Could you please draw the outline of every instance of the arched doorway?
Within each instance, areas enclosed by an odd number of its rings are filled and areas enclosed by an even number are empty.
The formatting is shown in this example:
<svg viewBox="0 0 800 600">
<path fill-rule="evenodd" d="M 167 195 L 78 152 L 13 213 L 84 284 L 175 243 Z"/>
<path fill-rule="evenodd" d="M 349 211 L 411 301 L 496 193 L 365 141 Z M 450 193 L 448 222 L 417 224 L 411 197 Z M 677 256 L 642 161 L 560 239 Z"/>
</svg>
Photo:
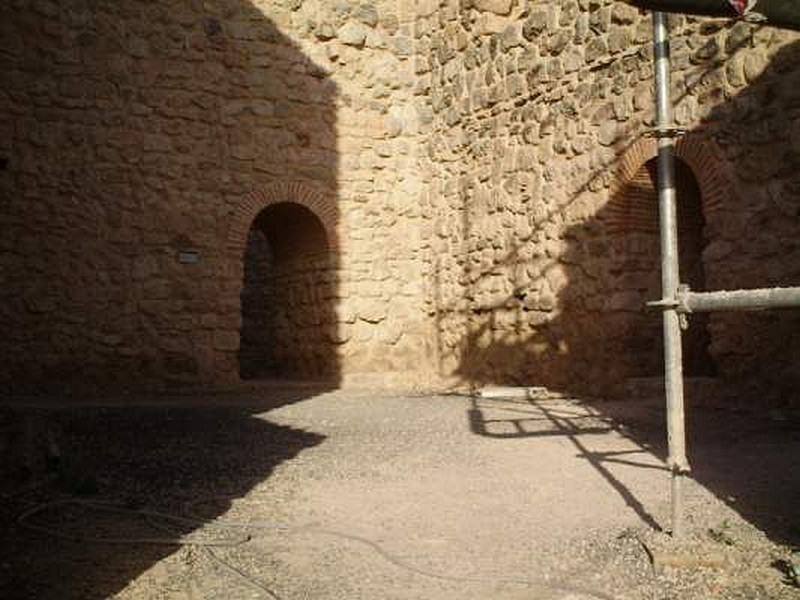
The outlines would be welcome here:
<svg viewBox="0 0 800 600">
<path fill-rule="evenodd" d="M 243 257 L 243 283 L 241 295 L 242 322 L 240 336 L 239 367 L 241 379 L 267 378 L 309 380 L 326 380 L 336 375 L 335 347 L 327 332 L 334 323 L 332 305 L 335 294 L 332 251 L 325 227 L 316 214 L 302 204 L 291 202 L 277 202 L 269 205 L 258 213 L 251 224 Z"/>
<path fill-rule="evenodd" d="M 675 177 L 677 205 L 680 281 L 695 291 L 706 291 L 706 276 L 702 254 L 707 241 L 705 234 L 705 218 L 703 212 L 702 197 L 698 182 L 689 166 L 680 159 L 676 159 Z M 709 351 L 711 340 L 708 327 L 708 313 L 697 313 L 690 316 L 688 329 L 683 334 L 683 366 L 685 375 L 690 377 L 711 376 L 716 375 L 716 368 Z M 654 187 L 656 180 L 656 162 L 654 158 L 647 164 Z"/>
<path fill-rule="evenodd" d="M 661 376 L 663 372 L 663 350 L 661 341 L 661 323 L 655 311 L 646 308 L 646 302 L 661 297 L 661 268 L 657 187 L 657 159 L 653 158 L 639 165 L 611 201 L 603 216 L 611 239 L 612 259 L 608 288 L 609 296 L 626 299 L 610 307 L 612 321 L 619 332 L 620 354 L 627 377 L 648 377 Z M 678 234 L 681 282 L 696 290 L 704 290 L 707 284 L 702 254 L 706 243 L 702 192 L 693 171 L 684 161 L 676 158 L 675 173 L 678 221 Z M 690 326 L 683 338 L 684 372 L 688 377 L 711 376 L 717 372 L 709 351 L 710 339 L 707 314 L 691 315 Z"/>
</svg>

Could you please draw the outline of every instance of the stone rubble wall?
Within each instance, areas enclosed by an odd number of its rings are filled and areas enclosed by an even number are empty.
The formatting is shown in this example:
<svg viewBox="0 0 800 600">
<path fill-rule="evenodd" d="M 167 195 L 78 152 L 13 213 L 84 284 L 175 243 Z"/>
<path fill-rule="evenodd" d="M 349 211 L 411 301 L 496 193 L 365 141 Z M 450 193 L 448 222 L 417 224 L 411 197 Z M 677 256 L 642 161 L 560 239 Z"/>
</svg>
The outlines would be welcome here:
<svg viewBox="0 0 800 600">
<path fill-rule="evenodd" d="M 17 389 L 92 381 L 111 385 L 228 383 L 238 381 L 244 256 L 249 228 L 263 207 L 276 202 L 299 202 L 318 216 L 332 241 L 319 324 L 334 347 L 334 375 L 338 382 L 416 385 L 503 383 L 536 384 L 604 396 L 626 378 L 650 373 L 659 339 L 641 305 L 654 291 L 638 274 L 653 270 L 653 241 L 625 203 L 641 167 L 654 155 L 653 139 L 643 137 L 653 117 L 650 16 L 612 0 L 378 0 L 260 0 L 116 2 L 11 0 L 0 5 L 0 327 L 0 381 Z M 677 153 L 692 170 L 702 193 L 706 240 L 702 255 L 709 289 L 800 284 L 800 179 L 799 37 L 766 27 L 673 16 L 676 120 L 688 130 Z M 769 396 L 800 383 L 800 344 L 797 312 L 711 316 L 711 355 L 722 376 L 752 383 Z M 304 356 L 309 344 L 287 341 L 286 353 Z"/>
<path fill-rule="evenodd" d="M 345 384 L 409 385 L 409 373 L 415 373 L 415 381 L 430 381 L 431 330 L 422 302 L 423 263 L 418 231 L 422 217 L 418 200 L 423 184 L 417 165 L 422 133 L 413 98 L 413 4 L 398 1 L 356 2 L 319 0 L 293 3 L 292 27 L 310 55 L 332 75 L 340 100 L 337 105 L 339 172 L 337 205 L 340 215 L 339 271 L 334 299 L 335 331 L 329 328 L 327 337 L 336 343 L 341 382 Z"/>
<path fill-rule="evenodd" d="M 246 276 L 242 299 L 243 307 L 242 337 L 240 351 L 241 377 L 248 379 L 262 378 L 325 381 L 336 378 L 338 371 L 337 348 L 343 341 L 332 310 L 336 284 L 335 267 L 329 255 L 296 257 L 283 263 L 269 263 L 255 259 L 250 263 L 257 268 Z M 263 244 L 255 243 L 248 250 L 264 252 Z"/>
<path fill-rule="evenodd" d="M 426 350 L 420 292 L 421 277 L 414 222 L 419 219 L 415 157 L 418 128 L 407 101 L 411 94 L 411 22 L 393 2 L 370 3 L 226 0 L 222 2 L 179 1 L 96 3 L 83 1 L 15 0 L 0 6 L 0 157 L 8 161 L 0 176 L 2 203 L 0 321 L 5 332 L 0 349 L 0 380 L 18 390 L 90 381 L 110 385 L 221 383 L 238 381 L 244 241 L 263 189 L 286 189 L 284 201 L 325 198 L 319 216 L 337 235 L 333 322 L 327 324 L 338 341 L 338 378 L 369 370 L 401 372 L 419 363 Z M 178 262 L 190 252 L 197 261 Z"/>
<path fill-rule="evenodd" d="M 600 396 L 611 394 L 628 377 L 650 375 L 660 341 L 657 315 L 644 312 L 643 296 L 656 300 L 647 277 L 638 277 L 636 265 L 652 264 L 652 236 L 641 238 L 635 214 L 619 220 L 614 208 L 639 169 L 655 152 L 653 141 L 643 137 L 652 121 L 651 17 L 620 2 L 601 0 L 520 1 L 514 0 L 423 1 L 417 20 L 416 93 L 432 117 L 427 153 L 430 182 L 425 201 L 426 222 L 423 235 L 431 274 L 426 286 L 426 305 L 436 323 L 438 364 L 446 377 L 476 385 L 492 382 L 544 385 Z M 706 243 L 702 253 L 708 289 L 800 284 L 798 197 L 800 48 L 796 35 L 742 23 L 673 16 L 673 96 L 677 101 L 676 122 L 688 130 L 677 153 L 692 170 L 702 192 Z M 711 355 L 720 373 L 729 380 L 756 382 L 762 391 L 795 389 L 800 375 L 798 313 L 785 312 L 754 315 L 711 315 Z M 640 327 L 649 314 L 656 327 Z"/>
</svg>

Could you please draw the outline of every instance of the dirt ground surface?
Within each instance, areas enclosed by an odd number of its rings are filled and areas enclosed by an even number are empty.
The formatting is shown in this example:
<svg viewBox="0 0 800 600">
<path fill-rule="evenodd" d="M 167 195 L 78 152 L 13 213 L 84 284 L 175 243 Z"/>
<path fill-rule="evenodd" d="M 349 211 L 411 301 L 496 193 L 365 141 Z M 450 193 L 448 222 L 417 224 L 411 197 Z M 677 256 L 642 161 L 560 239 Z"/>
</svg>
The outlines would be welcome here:
<svg viewBox="0 0 800 600">
<path fill-rule="evenodd" d="M 760 415 L 710 408 L 690 410 L 688 421 L 693 476 L 685 486 L 688 535 L 681 543 L 669 538 L 669 474 L 665 469 L 664 414 L 659 402 L 590 402 L 557 396 L 481 398 L 458 395 L 414 397 L 269 386 L 203 397 L 106 399 L 63 410 L 56 401 L 0 408 L 0 438 L 4 455 L 0 504 L 0 597 L 48 599 L 362 599 L 523 600 L 800 598 L 791 574 L 792 555 L 800 541 L 800 422 L 781 413 Z M 47 458 L 46 446 L 54 440 L 62 456 Z"/>
</svg>

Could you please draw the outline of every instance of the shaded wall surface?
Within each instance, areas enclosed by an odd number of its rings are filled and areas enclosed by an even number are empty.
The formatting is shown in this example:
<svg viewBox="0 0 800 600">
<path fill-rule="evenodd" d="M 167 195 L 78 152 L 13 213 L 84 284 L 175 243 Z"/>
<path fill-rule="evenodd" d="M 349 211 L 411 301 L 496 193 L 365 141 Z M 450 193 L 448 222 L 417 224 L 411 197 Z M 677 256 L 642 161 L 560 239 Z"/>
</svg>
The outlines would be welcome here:
<svg viewBox="0 0 800 600">
<path fill-rule="evenodd" d="M 420 76 L 418 90 L 433 118 L 428 144 L 430 187 L 425 209 L 432 216 L 425 234 L 431 274 L 426 300 L 437 325 L 437 349 L 441 371 L 459 381 L 540 384 L 599 396 L 610 395 L 627 377 L 659 374 L 660 316 L 643 311 L 642 301 L 661 297 L 651 220 L 656 208 L 643 202 L 629 211 L 631 190 L 646 181 L 647 202 L 656 202 L 646 164 L 655 156 L 655 143 L 645 136 L 653 116 L 650 16 L 620 2 L 563 2 L 447 3 L 418 17 Z M 695 236 L 684 233 L 684 275 L 697 290 L 798 284 L 798 171 L 797 36 L 770 28 L 672 15 L 674 88 L 677 123 L 689 131 L 678 144 L 677 155 L 696 181 L 682 194 L 699 196 L 699 212 L 680 217 Z M 711 315 L 706 321 L 694 317 L 686 350 L 699 375 L 720 372 L 729 381 L 748 381 L 775 401 L 790 401 L 797 381 L 798 314 L 784 312 L 756 315 Z M 690 268 L 686 257 L 702 258 Z"/>
<path fill-rule="evenodd" d="M 244 284 L 241 297 L 242 307 L 241 343 L 239 352 L 240 376 L 244 379 L 271 378 L 313 379 L 335 379 L 338 373 L 336 323 L 332 308 L 336 292 L 336 256 L 329 247 L 323 226 L 310 211 L 297 205 L 284 203 L 265 209 L 255 220 L 248 236 L 247 250 L 244 257 Z"/>
<path fill-rule="evenodd" d="M 542 384 L 604 396 L 629 377 L 654 374 L 660 361 L 658 317 L 643 311 L 642 300 L 658 297 L 650 185 L 644 174 L 656 148 L 645 134 L 653 117 L 650 17 L 622 2 L 395 0 L 374 3 L 295 1 L 201 3 L 187 0 L 121 4 L 73 0 L 58 4 L 15 1 L 0 7 L 0 176 L 2 233 L 1 380 L 21 387 L 75 381 L 194 384 L 231 382 L 258 373 L 384 384 L 495 383 Z M 692 179 L 697 236 L 684 239 L 695 266 L 684 266 L 688 277 L 711 289 L 797 284 L 800 278 L 798 255 L 798 35 L 749 24 L 672 16 L 676 120 L 689 131 L 676 150 Z M 692 319 L 700 366 L 780 400 L 798 384 L 798 315 L 784 312 Z M 261 264 L 263 291 L 251 290 L 260 267 L 249 262 L 248 235 L 264 229 L 261 213 L 284 202 L 314 213 L 329 242 L 324 265 L 310 266 L 296 256 Z M 280 226 L 290 239 L 305 237 L 291 219 Z"/>
<path fill-rule="evenodd" d="M 657 159 L 653 158 L 644 163 L 610 200 L 597 215 L 608 241 L 600 251 L 607 254 L 609 262 L 605 280 L 601 285 L 602 293 L 608 300 L 605 310 L 604 326 L 618 344 L 606 357 L 609 369 L 618 369 L 615 379 L 619 382 L 632 377 L 654 377 L 663 373 L 663 346 L 660 342 L 662 324 L 656 312 L 646 306 L 647 302 L 661 297 L 661 263 L 657 190 Z M 707 290 L 702 252 L 706 245 L 702 192 L 691 169 L 679 157 L 675 162 L 675 179 L 678 218 L 677 231 L 680 248 L 679 264 L 682 281 L 694 290 Z M 683 332 L 684 372 L 687 376 L 711 376 L 715 374 L 715 365 L 710 353 L 710 338 L 708 328 L 708 314 L 697 314 L 692 316 L 692 327 Z"/>
<path fill-rule="evenodd" d="M 362 6 L 311 2 L 198 2 L 191 0 L 120 3 L 73 0 L 64 3 L 11 1 L 0 6 L 0 173 L 2 240 L 0 323 L 7 334 L 0 345 L 0 379 L 16 390 L 90 382 L 105 385 L 224 383 L 239 380 L 242 319 L 241 295 L 248 233 L 260 212 L 279 202 L 295 203 L 312 212 L 328 232 L 328 262 L 315 318 L 332 341 L 323 367 L 308 367 L 334 378 L 367 371 L 400 372 L 423 347 L 416 247 L 407 227 L 415 219 L 413 193 L 401 196 L 399 188 L 418 188 L 411 165 L 417 126 L 403 105 L 410 88 L 410 26 L 393 2 Z M 286 236 L 305 235 L 288 222 Z M 279 297 L 279 311 L 291 300 Z"/>
</svg>

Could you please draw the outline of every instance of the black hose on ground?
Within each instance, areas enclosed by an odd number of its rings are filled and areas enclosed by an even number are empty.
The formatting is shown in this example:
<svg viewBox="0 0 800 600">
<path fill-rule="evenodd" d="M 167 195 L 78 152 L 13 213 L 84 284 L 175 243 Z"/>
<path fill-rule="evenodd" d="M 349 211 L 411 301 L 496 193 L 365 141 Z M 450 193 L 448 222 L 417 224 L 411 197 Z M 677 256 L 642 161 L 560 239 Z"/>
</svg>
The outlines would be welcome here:
<svg viewBox="0 0 800 600">
<path fill-rule="evenodd" d="M 122 503 L 67 498 L 38 505 L 22 513 L 17 519 L 18 526 L 61 539 L 82 543 L 121 544 L 139 545 L 144 544 L 183 546 L 197 546 L 203 548 L 209 556 L 228 570 L 273 600 L 281 600 L 277 593 L 216 553 L 214 548 L 238 546 L 252 539 L 254 531 L 300 535 L 304 534 L 324 536 L 356 543 L 369 548 L 389 563 L 401 569 L 427 578 L 458 583 L 513 584 L 550 592 L 576 594 L 601 600 L 615 600 L 612 596 L 600 591 L 587 589 L 564 582 L 556 583 L 517 577 L 481 577 L 458 574 L 443 574 L 417 567 L 393 555 L 374 541 L 351 533 L 314 527 L 297 527 L 271 523 L 256 522 L 240 523 L 236 522 L 210 523 L 200 518 L 189 518 L 159 511 L 131 508 Z M 233 539 L 209 539 L 194 535 L 182 535 L 178 533 L 168 537 L 96 537 L 70 534 L 59 529 L 31 522 L 33 517 L 51 509 L 65 506 L 76 506 L 97 511 L 139 516 L 158 528 L 167 531 L 175 529 L 169 526 L 156 525 L 157 521 L 219 530 L 243 532 Z"/>
</svg>

